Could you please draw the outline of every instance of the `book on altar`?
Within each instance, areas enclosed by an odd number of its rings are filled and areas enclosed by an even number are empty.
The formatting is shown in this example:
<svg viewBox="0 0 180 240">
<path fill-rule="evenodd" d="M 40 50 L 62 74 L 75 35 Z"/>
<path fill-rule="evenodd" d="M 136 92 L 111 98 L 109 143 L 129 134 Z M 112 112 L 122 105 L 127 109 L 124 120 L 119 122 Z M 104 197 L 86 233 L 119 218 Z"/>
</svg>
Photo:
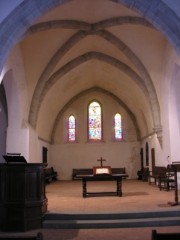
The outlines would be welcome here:
<svg viewBox="0 0 180 240">
<path fill-rule="evenodd" d="M 93 171 L 94 175 L 106 174 L 110 174 L 111 175 L 112 174 L 111 167 L 109 166 L 105 166 L 101 167 L 93 167 Z"/>
</svg>

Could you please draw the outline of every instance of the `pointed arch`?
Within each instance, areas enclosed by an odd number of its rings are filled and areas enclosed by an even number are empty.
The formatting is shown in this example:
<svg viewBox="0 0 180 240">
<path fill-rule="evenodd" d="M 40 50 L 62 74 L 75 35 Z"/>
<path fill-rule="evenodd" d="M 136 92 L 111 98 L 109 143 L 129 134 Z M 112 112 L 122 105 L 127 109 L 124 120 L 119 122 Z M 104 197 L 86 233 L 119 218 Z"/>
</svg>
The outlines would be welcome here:
<svg viewBox="0 0 180 240">
<path fill-rule="evenodd" d="M 58 81 L 66 74 L 77 67 L 78 66 L 92 59 L 96 59 L 111 65 L 123 72 L 136 82 L 149 100 L 150 103 L 151 101 L 151 97 L 143 80 L 135 71 L 125 64 L 117 59 L 108 55 L 98 52 L 88 52 L 72 60 L 57 70 L 46 82 L 43 88 L 38 90 L 38 95 L 35 97 L 33 97 L 33 104 L 31 104 L 31 109 L 29 115 L 29 121 L 31 125 L 35 128 L 36 128 L 36 124 L 41 103 L 43 100 L 46 94 L 53 85 Z M 158 123 L 156 124 L 154 123 L 155 127 L 159 123 L 160 119 L 154 119 L 154 121 Z M 153 107 L 158 107 L 153 103 L 149 106 L 151 106 L 151 112 Z M 153 112 L 151 116 L 154 116 Z M 159 112 L 157 111 L 157 109 L 155 113 Z"/>
<path fill-rule="evenodd" d="M 14 11 L 6 17 L 6 18 L 0 25 L 0 42 L 3 47 L 0 52 L 0 71 L 1 71 L 6 58 L 12 48 L 24 35 L 33 22 L 45 13 L 50 10 L 65 3 L 72 1 L 73 0 L 37 0 L 27 0 L 19 4 Z M 176 49 L 179 54 L 180 52 L 180 42 L 179 31 L 176 30 L 180 28 L 180 21 L 177 15 L 164 3 L 162 1 L 156 0 L 151 1 L 147 0 L 142 1 L 138 0 L 110 0 L 118 4 L 122 4 L 127 7 L 132 9 L 140 14 L 161 32 L 163 33 Z M 12 33 L 7 35 L 7 31 Z M 169 18 L 166 18 L 168 14 Z M 168 21 L 170 17 L 171 21 Z"/>
<path fill-rule="evenodd" d="M 145 67 L 138 57 L 134 53 L 129 47 L 118 38 L 111 33 L 107 31 L 102 29 L 103 28 L 116 25 L 127 24 L 141 24 L 145 26 L 152 27 L 145 19 L 137 17 L 119 17 L 115 18 L 109 19 L 93 24 L 89 24 L 84 22 L 76 21 L 53 21 L 35 25 L 31 27 L 31 31 L 34 32 L 51 28 L 63 27 L 72 28 L 79 28 L 77 27 L 84 29 L 79 31 L 75 34 L 54 54 L 42 73 L 38 81 L 33 95 L 31 104 L 30 108 L 29 119 L 30 124 L 35 128 L 35 125 L 30 118 L 32 116 L 31 112 L 36 108 L 37 103 L 36 99 L 45 86 L 46 83 L 50 77 L 51 73 L 60 59 L 76 44 L 81 40 L 86 37 L 90 34 L 95 34 L 104 39 L 116 47 L 125 54 L 125 55 L 134 65 L 137 69 L 140 74 L 141 74 L 141 78 L 147 88 L 148 96 L 152 113 L 152 117 L 154 122 L 154 129 L 161 129 L 161 125 L 160 108 L 157 96 L 156 91 L 151 78 Z M 72 64 L 75 61 L 71 61 Z"/>
<path fill-rule="evenodd" d="M 65 111 L 73 102 L 74 101 L 83 96 L 94 91 L 97 91 L 105 94 L 113 98 L 127 113 L 131 119 L 134 125 L 136 131 L 137 139 L 138 140 L 142 139 L 141 138 L 141 135 L 140 128 L 137 121 L 136 117 L 126 104 L 127 103 L 125 103 L 115 95 L 109 91 L 106 90 L 99 87 L 92 87 L 94 88 L 87 89 L 83 91 L 71 98 L 69 102 L 67 102 L 65 106 L 61 109 L 57 115 L 55 120 L 53 126 L 51 134 L 51 143 L 54 143 L 55 133 L 58 126 L 59 120 L 60 122 L 61 117 Z"/>
</svg>

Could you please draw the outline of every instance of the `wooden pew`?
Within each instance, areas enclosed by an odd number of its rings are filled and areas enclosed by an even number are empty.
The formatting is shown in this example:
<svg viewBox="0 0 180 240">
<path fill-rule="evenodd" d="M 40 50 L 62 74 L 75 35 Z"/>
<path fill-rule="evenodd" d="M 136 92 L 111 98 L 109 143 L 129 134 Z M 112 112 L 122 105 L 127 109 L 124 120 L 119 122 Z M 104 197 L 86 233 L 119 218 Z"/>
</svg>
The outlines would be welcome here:
<svg viewBox="0 0 180 240">
<path fill-rule="evenodd" d="M 46 168 L 44 169 L 45 173 L 45 181 L 49 183 L 53 181 L 53 180 L 57 180 L 57 172 L 54 171 L 53 167 L 49 168 Z"/>
<path fill-rule="evenodd" d="M 157 232 L 156 230 L 152 230 L 152 233 L 151 240 L 179 240 L 180 238 L 180 232 L 178 233 L 157 233 Z"/>
<path fill-rule="evenodd" d="M 3 236 L 0 236 L 0 240 L 19 240 L 17 239 L 22 240 L 43 240 L 43 236 L 42 232 L 38 232 L 37 235 L 31 236 L 24 236 L 20 235 L 12 236 L 8 236 L 7 234 Z"/>
<path fill-rule="evenodd" d="M 72 180 L 80 180 L 83 179 L 77 176 L 79 175 L 93 175 L 93 168 L 83 168 L 79 169 L 73 169 L 72 172 Z"/>
<path fill-rule="evenodd" d="M 72 180 L 81 180 L 82 178 L 77 175 L 93 175 L 93 168 L 82 168 L 80 169 L 73 169 L 72 172 Z M 119 174 L 121 173 L 126 174 L 126 169 L 124 168 L 111 168 L 112 172 L 112 174 Z"/>
</svg>

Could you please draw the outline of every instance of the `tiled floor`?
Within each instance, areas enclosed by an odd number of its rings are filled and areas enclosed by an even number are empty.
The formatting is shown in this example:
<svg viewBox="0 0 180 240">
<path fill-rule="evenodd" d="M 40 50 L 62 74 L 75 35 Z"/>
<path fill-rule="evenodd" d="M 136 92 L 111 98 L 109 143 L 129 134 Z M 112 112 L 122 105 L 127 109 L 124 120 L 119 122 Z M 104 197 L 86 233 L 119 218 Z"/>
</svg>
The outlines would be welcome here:
<svg viewBox="0 0 180 240">
<path fill-rule="evenodd" d="M 146 182 L 135 180 L 124 180 L 122 185 L 123 193 L 123 197 L 111 196 L 96 197 L 82 198 L 82 188 L 81 181 L 58 181 L 47 185 L 46 189 L 48 201 L 48 212 L 65 213 L 98 213 L 129 212 L 158 211 L 180 211 L 180 205 L 172 207 L 167 202 L 174 202 L 174 191 L 167 192 L 165 191 L 160 191 L 156 186 L 150 185 Z M 75 240 L 151 240 L 151 235 L 152 229 L 157 229 L 158 232 L 180 232 L 180 226 L 173 226 L 169 227 L 161 227 L 125 228 L 103 229 L 40 229 L 29 231 L 24 234 L 29 235 L 35 234 L 39 231 L 43 232 L 44 240 L 66 240 L 70 239 Z M 95 182 L 88 184 L 88 191 L 111 191 L 115 186 L 113 182 Z M 16 233 L 16 235 L 21 235 L 24 233 Z M 3 235 L 9 235 L 9 233 L 3 233 Z M 11 233 L 13 236 L 15 233 Z"/>
</svg>

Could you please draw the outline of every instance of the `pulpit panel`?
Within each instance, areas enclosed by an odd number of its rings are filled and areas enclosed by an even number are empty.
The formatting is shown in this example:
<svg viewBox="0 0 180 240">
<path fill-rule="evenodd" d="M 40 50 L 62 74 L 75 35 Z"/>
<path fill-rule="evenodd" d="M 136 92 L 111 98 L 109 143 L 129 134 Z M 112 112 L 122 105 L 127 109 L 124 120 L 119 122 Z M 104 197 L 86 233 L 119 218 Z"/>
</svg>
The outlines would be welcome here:
<svg viewBox="0 0 180 240">
<path fill-rule="evenodd" d="M 24 231 L 37 228 L 41 228 L 43 216 L 47 210 L 47 200 L 45 194 L 44 171 L 44 164 L 16 164 L 0 164 L 0 180 L 1 178 L 0 187 L 0 213 L 1 217 L 0 222 L 0 231 Z"/>
</svg>

